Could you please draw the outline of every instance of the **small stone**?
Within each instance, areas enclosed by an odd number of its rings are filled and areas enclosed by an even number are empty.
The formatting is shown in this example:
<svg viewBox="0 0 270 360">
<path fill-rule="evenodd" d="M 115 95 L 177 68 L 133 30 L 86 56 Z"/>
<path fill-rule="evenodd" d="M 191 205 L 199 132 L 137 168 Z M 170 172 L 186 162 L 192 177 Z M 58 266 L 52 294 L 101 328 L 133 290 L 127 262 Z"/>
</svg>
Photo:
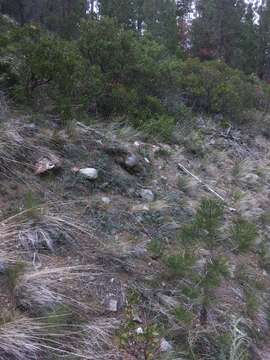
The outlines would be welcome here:
<svg viewBox="0 0 270 360">
<path fill-rule="evenodd" d="M 140 195 L 143 200 L 147 202 L 151 202 L 154 201 L 154 193 L 149 189 L 143 189 L 140 191 Z"/>
<path fill-rule="evenodd" d="M 132 320 L 137 323 L 142 324 L 142 320 L 138 314 L 136 314 L 134 315 Z"/>
<path fill-rule="evenodd" d="M 111 199 L 108 197 L 102 197 L 101 199 L 104 204 L 109 205 L 111 203 Z"/>
<path fill-rule="evenodd" d="M 1 260 L 0 258 L 0 274 L 6 273 L 5 272 L 7 268 L 7 265 L 2 258 Z"/>
<path fill-rule="evenodd" d="M 171 344 L 164 338 L 162 338 L 160 344 L 160 351 L 163 352 L 169 352 L 173 350 L 171 349 L 173 349 Z"/>
<path fill-rule="evenodd" d="M 136 334 L 139 335 L 143 334 L 144 332 L 143 328 L 142 327 L 138 327 L 136 330 Z"/>
<path fill-rule="evenodd" d="M 81 169 L 80 168 L 79 173 L 82 175 L 86 177 L 90 180 L 96 180 L 98 177 L 98 171 L 94 168 L 83 168 L 85 169 Z"/>
<path fill-rule="evenodd" d="M 243 179 L 247 184 L 252 186 L 257 184 L 259 182 L 260 178 L 257 174 L 251 173 L 249 174 L 247 174 Z"/>
<path fill-rule="evenodd" d="M 131 209 L 132 212 L 149 212 L 150 210 L 149 206 L 148 206 L 144 204 L 140 204 L 138 205 L 134 205 Z"/>
<path fill-rule="evenodd" d="M 137 156 L 135 154 L 132 154 L 128 155 L 125 161 L 125 163 L 126 167 L 130 168 L 134 168 L 135 167 L 139 164 L 139 160 Z"/>
<path fill-rule="evenodd" d="M 152 148 L 153 152 L 155 153 L 160 151 L 161 150 L 160 146 L 153 145 Z"/>
<path fill-rule="evenodd" d="M 198 252 L 200 256 L 204 257 L 208 257 L 211 256 L 211 251 L 208 250 L 203 248 L 200 248 Z"/>
<path fill-rule="evenodd" d="M 35 164 L 34 169 L 35 175 L 40 175 L 45 173 L 53 169 L 56 169 L 60 167 L 61 165 L 61 160 L 56 157 L 57 156 L 52 155 L 50 156 L 42 158 Z"/>
<path fill-rule="evenodd" d="M 149 159 L 145 157 L 144 159 L 147 164 L 150 164 L 150 160 Z"/>
<path fill-rule="evenodd" d="M 116 299 L 112 298 L 110 298 L 107 303 L 106 309 L 111 312 L 117 312 L 118 310 L 118 301 Z"/>
<path fill-rule="evenodd" d="M 197 260 L 194 267 L 195 272 L 199 274 L 203 274 L 205 270 L 207 264 L 207 260 L 206 258 L 202 258 L 198 260 Z"/>
<path fill-rule="evenodd" d="M 234 264 L 232 264 L 230 265 L 228 271 L 229 269 L 229 274 L 232 279 L 234 279 L 236 274 L 237 266 Z"/>
</svg>

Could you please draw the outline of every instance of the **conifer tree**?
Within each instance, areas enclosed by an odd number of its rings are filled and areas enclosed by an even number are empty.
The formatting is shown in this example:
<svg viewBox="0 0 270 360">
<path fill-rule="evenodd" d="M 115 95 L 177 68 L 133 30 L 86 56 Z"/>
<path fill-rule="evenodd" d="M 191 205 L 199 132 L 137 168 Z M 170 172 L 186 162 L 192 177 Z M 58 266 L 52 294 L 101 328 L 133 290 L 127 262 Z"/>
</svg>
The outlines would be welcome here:
<svg viewBox="0 0 270 360">
<path fill-rule="evenodd" d="M 196 8 L 197 16 L 192 25 L 192 41 L 193 53 L 196 55 L 206 59 L 217 58 L 224 60 L 226 63 L 231 64 L 237 44 L 241 35 L 241 31 L 242 21 L 245 14 L 246 5 L 243 0 L 196 0 Z"/>
<path fill-rule="evenodd" d="M 259 10 L 259 75 L 266 80 L 270 81 L 270 0 L 264 0 Z"/>
</svg>

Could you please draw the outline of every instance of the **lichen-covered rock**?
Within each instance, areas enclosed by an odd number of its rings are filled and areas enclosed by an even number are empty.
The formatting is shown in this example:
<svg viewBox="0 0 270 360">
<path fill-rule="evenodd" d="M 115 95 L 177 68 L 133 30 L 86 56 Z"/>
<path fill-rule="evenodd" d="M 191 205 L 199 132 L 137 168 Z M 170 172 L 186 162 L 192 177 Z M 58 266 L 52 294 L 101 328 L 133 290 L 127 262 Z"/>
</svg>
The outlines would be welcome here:
<svg viewBox="0 0 270 360">
<path fill-rule="evenodd" d="M 169 352 L 173 350 L 171 349 L 173 349 L 171 344 L 164 338 L 162 338 L 160 344 L 160 351 L 163 352 Z"/>
<path fill-rule="evenodd" d="M 140 195 L 143 200 L 147 202 L 151 202 L 155 200 L 154 199 L 155 197 L 153 192 L 151 191 L 153 190 L 148 189 L 143 189 L 140 191 Z"/>
</svg>

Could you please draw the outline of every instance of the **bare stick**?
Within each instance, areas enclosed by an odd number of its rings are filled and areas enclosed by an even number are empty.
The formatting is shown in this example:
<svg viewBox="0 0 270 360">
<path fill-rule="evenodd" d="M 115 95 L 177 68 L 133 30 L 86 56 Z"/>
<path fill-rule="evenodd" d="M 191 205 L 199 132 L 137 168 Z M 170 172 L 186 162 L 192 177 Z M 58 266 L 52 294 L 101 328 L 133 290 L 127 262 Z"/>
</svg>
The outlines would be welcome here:
<svg viewBox="0 0 270 360">
<path fill-rule="evenodd" d="M 178 167 L 183 171 L 192 177 L 205 187 L 208 191 L 215 195 L 215 196 L 221 200 L 226 203 L 226 202 L 225 198 L 224 198 L 214 190 L 207 184 L 203 182 L 200 178 L 193 174 L 183 165 L 179 163 L 178 162 Z M 236 211 L 236 209 L 230 207 L 229 209 L 232 211 Z"/>
</svg>

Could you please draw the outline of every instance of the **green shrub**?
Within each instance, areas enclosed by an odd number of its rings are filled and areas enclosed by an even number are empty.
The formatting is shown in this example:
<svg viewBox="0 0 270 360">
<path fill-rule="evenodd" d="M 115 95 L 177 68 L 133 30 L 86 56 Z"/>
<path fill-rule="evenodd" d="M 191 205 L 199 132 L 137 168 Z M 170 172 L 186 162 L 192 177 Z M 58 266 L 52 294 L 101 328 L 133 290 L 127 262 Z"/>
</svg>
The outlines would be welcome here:
<svg viewBox="0 0 270 360">
<path fill-rule="evenodd" d="M 193 313 L 191 311 L 187 310 L 183 307 L 181 306 L 177 306 L 174 311 L 174 315 L 177 321 L 187 324 L 187 325 L 191 323 L 194 317 Z"/>
<path fill-rule="evenodd" d="M 205 275 L 202 281 L 202 287 L 204 287 L 204 289 L 211 289 L 215 288 L 219 286 L 223 278 L 225 278 L 229 276 L 229 272 L 227 259 L 222 257 L 220 258 L 214 258 L 212 261 L 207 263 Z"/>
<path fill-rule="evenodd" d="M 5 270 L 5 274 L 7 281 L 7 283 L 11 290 L 12 290 L 16 287 L 18 280 L 20 276 L 23 272 L 25 268 L 25 264 L 22 263 L 22 262 L 18 262 L 13 265 L 12 265 Z"/>
<path fill-rule="evenodd" d="M 158 258 L 162 256 L 164 249 L 164 245 L 161 240 L 157 239 L 152 239 L 148 246 L 148 250 L 150 251 L 152 257 L 154 258 Z"/>
<path fill-rule="evenodd" d="M 33 101 L 35 95 L 43 96 L 43 100 L 48 98 L 65 120 L 71 118 L 80 111 L 87 112 L 95 107 L 95 112 L 105 116 L 116 115 L 126 115 L 138 125 L 146 124 L 146 130 L 166 139 L 170 138 L 174 124 L 173 117 L 180 122 L 191 117 L 191 108 L 197 111 L 205 111 L 209 113 L 220 113 L 230 120 L 240 118 L 247 109 L 257 108 L 266 111 L 270 108 L 270 93 L 269 86 L 260 81 L 256 77 L 246 76 L 239 71 L 231 68 L 220 61 L 201 62 L 197 59 L 183 60 L 168 54 L 167 49 L 146 35 L 142 37 L 132 31 L 124 30 L 114 20 L 107 18 L 83 20 L 80 24 L 78 38 L 72 41 L 64 40 L 34 25 L 19 27 L 1 17 L 0 26 L 3 30 L 0 36 L 0 86 L 7 88 L 16 99 L 25 102 Z M 156 130 L 161 126 L 161 132 Z"/>
<path fill-rule="evenodd" d="M 224 207 L 222 203 L 219 201 L 211 199 L 203 199 L 198 210 L 196 214 L 196 224 L 198 228 L 203 230 L 207 232 L 210 237 L 215 237 L 218 228 L 221 222 L 223 215 L 224 211 Z"/>
<path fill-rule="evenodd" d="M 245 293 L 245 299 L 247 314 L 251 317 L 255 316 L 259 308 L 260 304 L 260 303 L 256 295 L 256 292 L 254 291 L 246 290 Z"/>
<path fill-rule="evenodd" d="M 230 229 L 230 236 L 233 243 L 233 246 L 236 246 L 237 250 L 241 252 L 245 252 L 249 250 L 250 248 L 254 243 L 258 235 L 258 233 L 256 225 L 242 218 L 237 218 L 234 222 Z"/>
<path fill-rule="evenodd" d="M 60 304 L 55 307 L 55 309 L 47 313 L 43 318 L 44 322 L 45 321 L 46 325 L 48 325 L 51 331 L 57 330 L 58 327 L 62 327 L 73 323 L 75 319 L 75 315 L 72 310 L 68 305 L 64 304 Z"/>
<path fill-rule="evenodd" d="M 219 61 L 215 61 L 201 62 L 197 59 L 189 59 L 184 63 L 183 70 L 182 85 L 189 105 L 194 107 L 199 110 L 203 110 L 212 113 L 220 113 L 231 119 L 238 119 L 244 110 L 256 106 L 256 98 L 257 90 L 253 83 L 242 72 L 233 69 Z"/>
<path fill-rule="evenodd" d="M 106 116 L 113 115 L 127 115 L 132 114 L 135 110 L 138 103 L 138 95 L 135 89 L 129 88 L 120 84 L 116 84 L 109 87 L 105 91 L 107 95 L 100 98 L 97 102 L 98 109 L 102 110 L 102 114 Z"/>
<path fill-rule="evenodd" d="M 175 127 L 175 120 L 174 118 L 167 115 L 158 115 L 153 118 L 147 120 L 139 127 L 146 135 L 150 136 L 155 137 L 163 141 L 169 142 L 172 140 L 173 134 Z"/>
<path fill-rule="evenodd" d="M 219 201 L 211 199 L 203 199 L 197 211 L 193 222 L 184 226 L 183 227 L 179 235 L 179 240 L 187 244 L 191 244 L 192 242 L 201 241 L 205 242 L 209 246 L 211 247 L 215 245 L 218 238 L 218 231 L 220 227 L 222 218 L 223 218 L 224 208 L 223 204 Z"/>
<path fill-rule="evenodd" d="M 171 255 L 166 258 L 166 263 L 168 267 L 170 275 L 174 277 L 177 276 L 183 277 L 188 274 L 191 268 L 195 263 L 196 259 L 196 257 L 192 255 L 193 254 L 187 252 L 183 252 L 175 255 Z"/>
<path fill-rule="evenodd" d="M 74 43 L 62 40 L 54 35 L 47 33 L 37 26 L 32 25 L 28 25 L 24 27 L 15 27 L 10 33 L 4 52 L 9 59 L 9 68 L 5 70 L 6 74 L 5 77 L 6 81 L 5 84 L 9 87 L 10 93 L 17 101 L 31 103 L 36 93 L 40 90 L 56 105 L 59 113 L 63 113 L 66 117 L 70 114 L 71 108 L 76 105 L 77 101 L 81 100 L 79 88 L 82 86 L 83 61 Z"/>
<path fill-rule="evenodd" d="M 147 119 L 151 118 L 157 114 L 162 114 L 165 110 L 162 105 L 161 100 L 164 94 L 163 87 L 175 87 L 176 80 L 167 78 L 169 73 L 175 73 L 172 64 L 174 62 L 167 57 L 165 48 L 147 37 L 140 38 L 132 31 L 123 30 L 114 20 L 107 18 L 103 18 L 99 21 L 91 20 L 81 22 L 80 33 L 80 37 L 78 43 L 80 51 L 87 64 L 86 74 L 89 74 L 93 66 L 99 69 L 100 88 L 93 96 L 97 102 L 98 112 L 104 115 L 119 114 L 124 113 L 138 119 Z M 89 90 L 93 85 L 89 83 Z M 91 74 L 86 77 L 91 78 Z"/>
<path fill-rule="evenodd" d="M 201 290 L 199 286 L 184 286 L 181 290 L 183 291 L 181 292 L 191 300 L 198 299 L 201 294 Z"/>
</svg>

